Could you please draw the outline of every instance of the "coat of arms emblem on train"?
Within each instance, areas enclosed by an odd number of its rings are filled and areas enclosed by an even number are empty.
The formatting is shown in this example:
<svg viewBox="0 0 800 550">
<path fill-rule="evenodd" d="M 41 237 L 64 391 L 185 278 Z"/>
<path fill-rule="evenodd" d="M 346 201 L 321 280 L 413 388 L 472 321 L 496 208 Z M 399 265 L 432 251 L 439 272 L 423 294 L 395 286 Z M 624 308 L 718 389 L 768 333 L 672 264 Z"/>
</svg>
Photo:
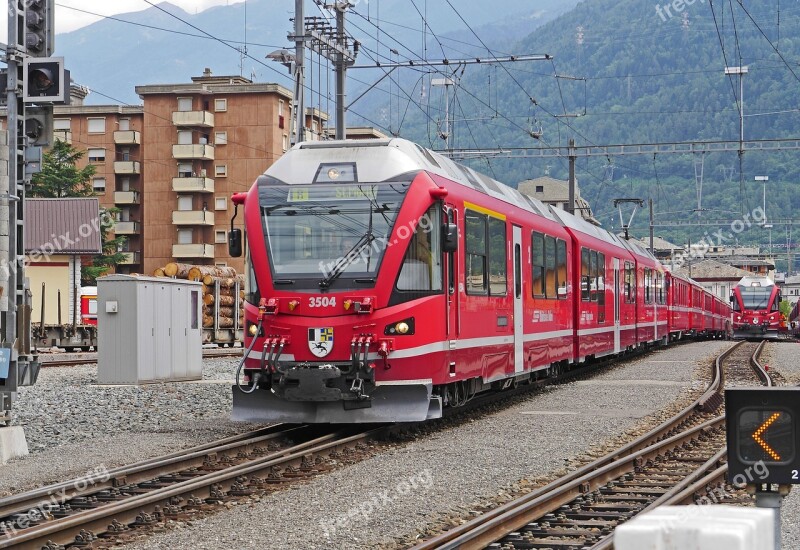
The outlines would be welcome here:
<svg viewBox="0 0 800 550">
<path fill-rule="evenodd" d="M 322 358 L 329 354 L 333 347 L 333 327 L 326 327 L 324 328 L 312 328 L 308 329 L 308 343 L 310 351 L 317 357 Z"/>
</svg>

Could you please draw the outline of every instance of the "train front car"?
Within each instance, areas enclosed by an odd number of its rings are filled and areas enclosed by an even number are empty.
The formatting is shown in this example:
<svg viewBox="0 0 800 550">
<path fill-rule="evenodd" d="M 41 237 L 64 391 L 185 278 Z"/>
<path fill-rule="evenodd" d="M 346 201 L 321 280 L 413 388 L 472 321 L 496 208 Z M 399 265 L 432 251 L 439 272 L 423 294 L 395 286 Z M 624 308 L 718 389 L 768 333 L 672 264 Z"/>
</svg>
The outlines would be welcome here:
<svg viewBox="0 0 800 550">
<path fill-rule="evenodd" d="M 785 323 L 779 308 L 781 297 L 779 289 L 772 280 L 766 277 L 743 277 L 734 289 L 731 298 L 734 338 L 743 339 L 777 339 Z"/>
<path fill-rule="evenodd" d="M 246 196 L 234 196 L 234 202 L 245 203 L 245 222 L 248 243 L 249 287 L 245 308 L 248 353 L 242 375 L 233 389 L 233 418 L 237 420 L 303 422 L 353 422 L 420 421 L 441 416 L 442 400 L 433 391 L 436 376 L 446 376 L 445 352 L 447 307 L 443 261 L 457 241 L 456 225 L 449 224 L 443 200 L 447 193 L 404 152 L 381 141 L 381 148 L 369 142 L 305 143 L 289 151 L 260 178 Z"/>
</svg>

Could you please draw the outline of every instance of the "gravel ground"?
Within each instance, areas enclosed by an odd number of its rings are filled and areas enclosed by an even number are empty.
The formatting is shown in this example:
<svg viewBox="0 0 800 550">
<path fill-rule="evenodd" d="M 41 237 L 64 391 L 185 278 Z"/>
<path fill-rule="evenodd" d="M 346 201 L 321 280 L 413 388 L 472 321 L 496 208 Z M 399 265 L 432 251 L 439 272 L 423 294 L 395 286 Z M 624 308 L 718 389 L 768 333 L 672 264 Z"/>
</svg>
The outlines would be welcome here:
<svg viewBox="0 0 800 550">
<path fill-rule="evenodd" d="M 510 499 L 509 493 L 537 485 L 545 475 L 551 475 L 587 452 L 597 451 L 624 432 L 645 424 L 651 425 L 665 413 L 644 418 L 705 385 L 709 360 L 730 342 L 702 342 L 667 349 L 619 365 L 595 377 L 551 387 L 496 412 L 477 416 L 457 425 L 436 430 L 421 430 L 422 434 L 411 442 L 392 446 L 376 456 L 279 493 L 230 506 L 229 510 L 149 538 L 131 547 L 136 549 L 293 548 L 384 548 L 404 543 L 429 527 L 464 516 L 491 501 Z"/>
<path fill-rule="evenodd" d="M 254 429 L 254 425 L 230 422 L 231 393 L 230 384 L 237 362 L 237 358 L 217 358 L 204 360 L 204 381 L 184 383 L 156 384 L 140 386 L 97 386 L 97 365 L 42 368 L 37 385 L 22 388 L 13 410 L 12 423 L 24 426 L 31 455 L 0 466 L 0 495 L 79 476 L 99 465 L 112 468 Z"/>
<path fill-rule="evenodd" d="M 800 385 L 800 363 L 797 358 L 800 353 L 800 344 L 792 341 L 776 342 L 767 344 L 762 355 L 762 364 L 768 365 L 785 377 L 787 385 Z M 784 501 L 782 509 L 782 540 L 783 548 L 790 549 L 800 549 L 800 524 L 796 521 L 800 514 L 800 486 L 795 486 L 793 491 Z"/>
</svg>

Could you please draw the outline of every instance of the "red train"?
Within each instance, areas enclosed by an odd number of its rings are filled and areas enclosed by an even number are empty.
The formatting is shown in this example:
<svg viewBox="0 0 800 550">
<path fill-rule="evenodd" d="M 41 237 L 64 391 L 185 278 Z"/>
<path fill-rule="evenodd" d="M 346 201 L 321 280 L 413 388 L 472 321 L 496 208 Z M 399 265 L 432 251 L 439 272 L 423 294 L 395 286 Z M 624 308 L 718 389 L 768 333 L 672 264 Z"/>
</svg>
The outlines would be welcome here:
<svg viewBox="0 0 800 550">
<path fill-rule="evenodd" d="M 786 322 L 779 308 L 781 297 L 780 290 L 771 279 L 764 277 L 743 277 L 732 291 L 731 302 L 733 310 L 733 325 L 735 338 L 753 339 L 777 339 L 781 334 L 786 332 Z"/>
<path fill-rule="evenodd" d="M 245 193 L 234 195 L 233 204 L 244 206 L 248 269 L 246 355 L 233 390 L 235 420 L 314 422 L 420 421 L 441 416 L 443 408 L 461 406 L 479 393 L 554 375 L 580 363 L 691 335 L 725 336 L 730 322 L 730 307 L 689 280 L 672 275 L 646 250 L 570 214 L 552 208 L 467 167 L 402 139 L 303 143 L 288 151 Z M 242 231 L 232 229 L 229 240 L 232 255 L 242 254 Z"/>
</svg>

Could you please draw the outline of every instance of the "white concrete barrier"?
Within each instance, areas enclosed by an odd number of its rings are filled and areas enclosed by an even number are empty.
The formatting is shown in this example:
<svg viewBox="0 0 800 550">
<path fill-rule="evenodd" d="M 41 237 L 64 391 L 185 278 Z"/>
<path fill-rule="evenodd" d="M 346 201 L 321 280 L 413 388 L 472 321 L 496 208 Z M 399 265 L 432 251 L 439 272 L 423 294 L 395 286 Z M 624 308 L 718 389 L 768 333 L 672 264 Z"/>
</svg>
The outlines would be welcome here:
<svg viewBox="0 0 800 550">
<path fill-rule="evenodd" d="M 23 428 L 20 426 L 9 426 L 0 428 L 0 464 L 3 464 L 12 459 L 28 455 L 29 451 Z"/>
<path fill-rule="evenodd" d="M 772 510 L 716 505 L 704 506 L 662 506 L 651 512 L 642 515 L 616 528 L 614 536 L 614 550 L 774 550 L 774 529 Z"/>
</svg>

